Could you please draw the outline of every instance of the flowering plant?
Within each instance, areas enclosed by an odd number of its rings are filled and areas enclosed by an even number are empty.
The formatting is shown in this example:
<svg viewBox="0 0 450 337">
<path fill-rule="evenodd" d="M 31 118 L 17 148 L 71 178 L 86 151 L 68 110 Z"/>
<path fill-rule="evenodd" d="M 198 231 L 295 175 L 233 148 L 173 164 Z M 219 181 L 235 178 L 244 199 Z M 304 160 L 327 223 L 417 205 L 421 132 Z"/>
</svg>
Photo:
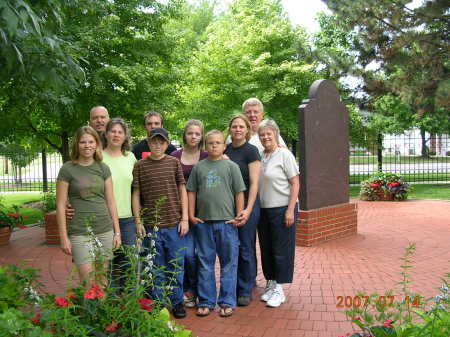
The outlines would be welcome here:
<svg viewBox="0 0 450 337">
<path fill-rule="evenodd" d="M 410 185 L 402 180 L 402 177 L 393 173 L 388 173 L 378 172 L 370 177 L 370 178 L 361 182 L 360 198 L 363 200 L 371 200 L 369 201 L 385 199 L 384 196 L 390 196 L 393 198 L 390 200 L 405 200 L 410 189 Z"/>
<path fill-rule="evenodd" d="M 410 259 L 415 250 L 415 244 L 410 244 L 407 248 L 403 258 L 402 273 L 403 279 L 399 284 L 401 287 L 403 301 L 382 301 L 379 299 L 394 299 L 393 292 L 389 291 L 383 297 L 376 294 L 369 295 L 365 306 L 359 307 L 355 307 L 351 310 L 344 312 L 361 331 L 352 334 L 348 333 L 345 337 L 446 337 L 450 336 L 450 299 L 449 282 L 444 279 L 443 284 L 439 289 L 440 294 L 425 300 L 420 295 L 411 293 L 409 289 L 411 282 L 410 276 L 407 271 L 412 267 Z M 363 293 L 358 293 L 358 296 L 365 297 Z M 446 276 L 450 279 L 450 273 Z"/>
<path fill-rule="evenodd" d="M 23 216 L 19 213 L 19 208 L 18 206 L 14 206 L 13 205 L 12 210 L 0 205 L 0 228 L 4 227 L 8 227 L 12 230 L 16 227 L 21 227 L 21 224 L 22 226 L 24 220 Z"/>
</svg>

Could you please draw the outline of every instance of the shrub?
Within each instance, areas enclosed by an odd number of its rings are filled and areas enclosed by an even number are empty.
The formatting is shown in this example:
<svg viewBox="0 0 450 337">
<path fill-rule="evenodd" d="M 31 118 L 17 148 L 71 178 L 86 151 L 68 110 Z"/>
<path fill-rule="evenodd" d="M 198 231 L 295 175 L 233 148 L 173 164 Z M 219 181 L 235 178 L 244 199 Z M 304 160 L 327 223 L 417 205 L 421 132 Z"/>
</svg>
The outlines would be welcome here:
<svg viewBox="0 0 450 337">
<path fill-rule="evenodd" d="M 47 213 L 56 210 L 56 194 L 54 191 L 50 191 L 48 192 L 44 192 L 42 198 L 43 203 L 42 207 L 42 211 L 45 213 Z"/>
</svg>

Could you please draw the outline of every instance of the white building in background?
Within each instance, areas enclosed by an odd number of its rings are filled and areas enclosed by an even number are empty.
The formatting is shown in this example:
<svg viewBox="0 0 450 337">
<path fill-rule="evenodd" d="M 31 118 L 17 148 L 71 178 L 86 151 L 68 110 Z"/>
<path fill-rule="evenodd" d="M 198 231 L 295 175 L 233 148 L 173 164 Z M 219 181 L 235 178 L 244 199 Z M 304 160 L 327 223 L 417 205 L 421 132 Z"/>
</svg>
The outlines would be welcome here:
<svg viewBox="0 0 450 337">
<path fill-rule="evenodd" d="M 420 130 L 416 128 L 414 128 L 400 135 L 385 135 L 383 139 L 383 156 L 390 156 L 397 155 L 404 156 L 416 156 L 421 154 L 422 148 L 422 144 Z M 438 156 L 443 156 L 450 155 L 450 135 L 439 135 L 433 134 L 430 140 L 430 135 L 427 131 L 424 136 L 428 140 L 427 143 L 430 153 L 434 153 Z"/>
</svg>

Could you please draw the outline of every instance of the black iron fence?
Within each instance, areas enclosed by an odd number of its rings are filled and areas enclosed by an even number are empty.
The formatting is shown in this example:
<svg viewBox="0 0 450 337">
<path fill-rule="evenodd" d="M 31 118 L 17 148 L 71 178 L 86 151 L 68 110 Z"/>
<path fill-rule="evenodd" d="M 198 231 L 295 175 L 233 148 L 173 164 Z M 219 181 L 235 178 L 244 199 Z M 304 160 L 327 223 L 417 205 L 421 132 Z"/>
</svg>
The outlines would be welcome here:
<svg viewBox="0 0 450 337">
<path fill-rule="evenodd" d="M 423 140 L 418 130 L 412 130 L 402 135 L 386 135 L 379 137 L 379 141 L 368 147 L 350 147 L 350 162 L 349 168 L 350 184 L 359 184 L 361 180 L 367 179 L 371 175 L 379 171 L 396 173 L 402 176 L 405 181 L 413 183 L 450 183 L 450 135 L 432 135 L 426 134 Z M 54 190 L 57 175 L 62 163 L 61 156 L 57 153 L 47 154 L 45 152 L 26 155 L 14 153 L 0 155 L 0 192 L 29 191 L 41 191 Z"/>
<path fill-rule="evenodd" d="M 40 153 L 28 154 L 21 154 L 18 156 L 16 152 L 12 153 L 3 153 L 0 157 L 0 192 L 35 191 L 44 191 L 55 190 L 56 177 L 62 164 L 62 157 L 57 153 L 53 153 L 49 154 L 44 151 Z"/>
<path fill-rule="evenodd" d="M 426 133 L 422 139 L 419 130 L 411 130 L 401 135 L 380 135 L 377 141 L 369 147 L 351 147 L 350 154 L 350 184 L 359 184 L 361 180 L 366 179 L 378 171 L 389 172 L 395 173 L 401 175 L 405 181 L 413 183 L 450 183 L 450 135 L 435 135 Z"/>
</svg>

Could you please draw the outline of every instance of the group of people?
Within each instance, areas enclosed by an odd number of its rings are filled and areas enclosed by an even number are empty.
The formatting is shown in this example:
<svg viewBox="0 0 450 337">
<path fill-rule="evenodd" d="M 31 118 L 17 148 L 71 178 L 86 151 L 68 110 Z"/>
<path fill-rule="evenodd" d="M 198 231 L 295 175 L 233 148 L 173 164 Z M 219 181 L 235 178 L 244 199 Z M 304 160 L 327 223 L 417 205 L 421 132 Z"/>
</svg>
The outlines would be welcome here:
<svg viewBox="0 0 450 337">
<path fill-rule="evenodd" d="M 261 298 L 270 307 L 279 307 L 285 300 L 282 283 L 292 283 L 295 251 L 295 228 L 299 187 L 299 172 L 295 158 L 282 140 L 277 124 L 271 119 L 264 120 L 263 104 L 257 98 L 250 98 L 242 104 L 243 113 L 233 117 L 228 124 L 228 139 L 220 130 L 211 130 L 205 134 L 202 121 L 189 120 L 182 131 L 183 147 L 179 151 L 171 144 L 168 132 L 163 127 L 163 116 L 151 111 L 143 117 L 148 137 L 131 148 L 128 126 L 122 118 L 110 118 L 105 107 L 97 106 L 90 111 L 90 125 L 79 128 L 74 137 L 70 160 L 61 167 L 57 180 L 57 213 L 62 251 L 71 255 L 78 270 L 81 283 L 92 282 L 92 276 L 96 277 L 92 243 L 98 241 L 106 260 L 113 259 L 113 284 L 119 288 L 123 279 L 114 277 L 114 268 L 119 271 L 126 257 L 118 247 L 135 245 L 141 237 L 144 252 L 155 251 L 151 268 L 145 268 L 155 274 L 151 297 L 163 301 L 163 289 L 168 277 L 174 278 L 169 298 L 174 318 L 186 317 L 185 307 L 197 307 L 197 316 L 208 316 L 218 304 L 222 318 L 232 316 L 236 305 L 245 306 L 250 304 L 257 271 L 256 247 L 256 232 L 259 239 L 262 267 L 267 283 Z M 215 276 L 216 256 L 220 264 L 220 289 L 217 295 Z M 93 279 L 106 286 L 107 280 Z"/>
</svg>

